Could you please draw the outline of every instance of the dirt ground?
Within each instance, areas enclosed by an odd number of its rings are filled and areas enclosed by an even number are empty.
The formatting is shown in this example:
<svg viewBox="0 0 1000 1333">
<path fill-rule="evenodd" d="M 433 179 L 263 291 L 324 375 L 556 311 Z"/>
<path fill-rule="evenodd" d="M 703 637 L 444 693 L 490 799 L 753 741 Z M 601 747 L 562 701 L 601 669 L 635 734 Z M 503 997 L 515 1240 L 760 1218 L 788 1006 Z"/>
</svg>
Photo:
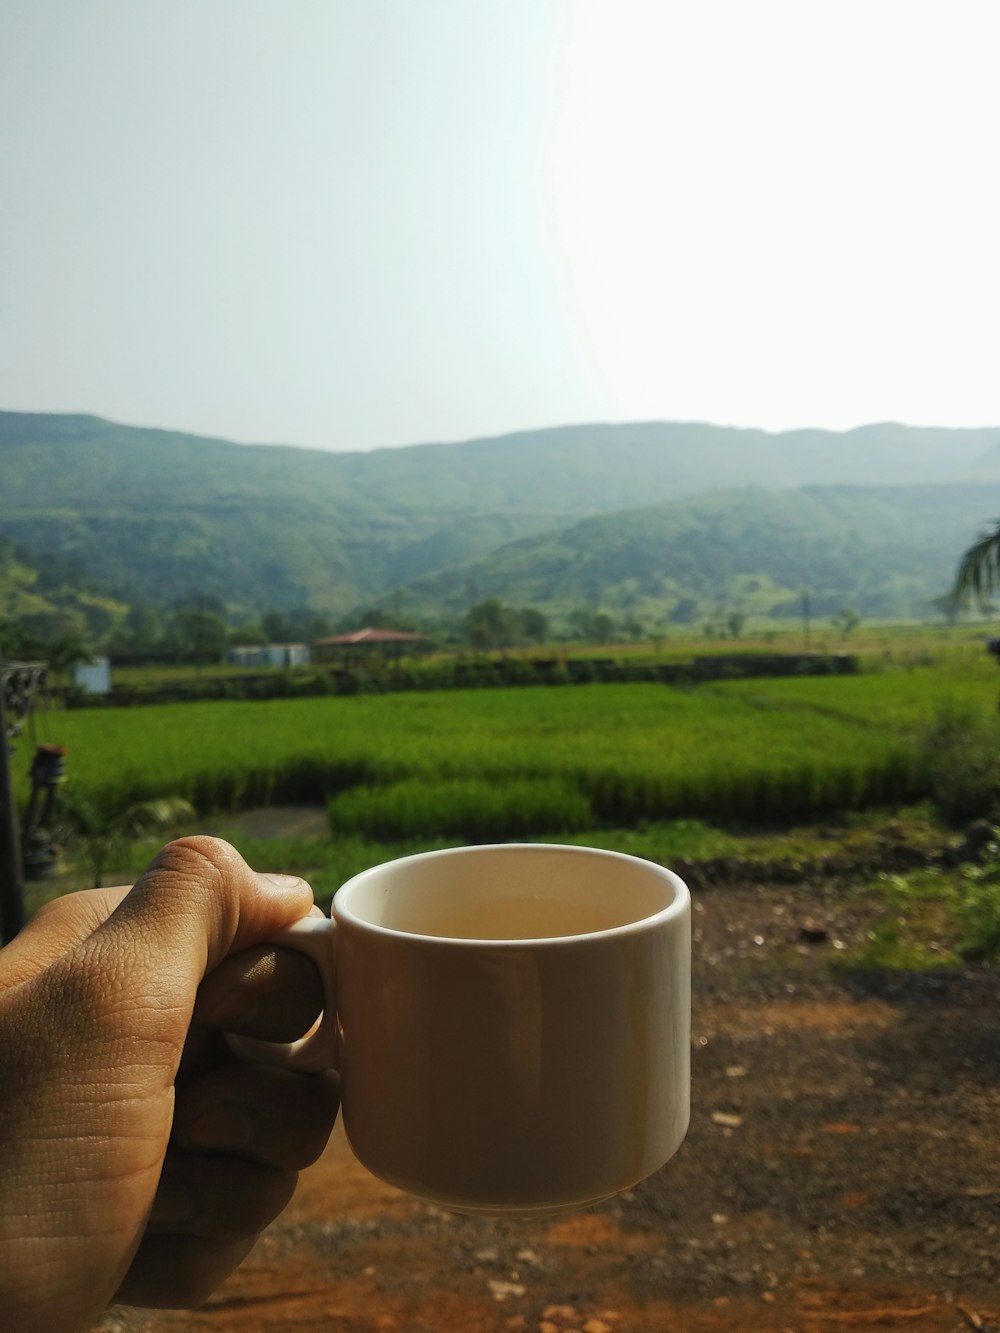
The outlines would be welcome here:
<svg viewBox="0 0 1000 1333">
<path fill-rule="evenodd" d="M 100 1326 L 104 1333 L 255 1333 L 260 1330 L 326 1333 L 707 1333 L 725 1330 L 826 1333 L 841 1329 L 945 1333 L 1000 1328 L 1000 969 L 912 976 L 858 975 L 835 965 L 884 909 L 832 883 L 819 886 L 719 886 L 695 893 L 693 1124 L 676 1159 L 630 1194 L 587 1212 L 543 1221 L 506 1223 L 458 1218 L 414 1201 L 372 1178 L 354 1161 L 339 1129 L 321 1162 L 302 1176 L 296 1198 L 225 1287 L 199 1313 L 110 1311 Z M 808 943 L 800 927 L 810 918 L 826 936 Z"/>
</svg>

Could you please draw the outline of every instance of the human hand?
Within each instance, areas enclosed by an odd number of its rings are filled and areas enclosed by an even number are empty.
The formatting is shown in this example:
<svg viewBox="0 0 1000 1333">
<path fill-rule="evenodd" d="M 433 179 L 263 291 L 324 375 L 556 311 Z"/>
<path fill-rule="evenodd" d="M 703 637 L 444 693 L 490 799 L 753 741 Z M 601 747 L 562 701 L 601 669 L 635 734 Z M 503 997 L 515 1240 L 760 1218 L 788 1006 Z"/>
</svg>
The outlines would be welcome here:
<svg viewBox="0 0 1000 1333">
<path fill-rule="evenodd" d="M 313 896 L 303 880 L 255 874 L 229 844 L 200 836 L 167 845 L 133 887 L 73 893 L 44 907 L 0 955 L 0 1304 L 7 1333 L 66 1332 L 88 1329 L 109 1303 L 187 1307 L 201 1303 L 247 1255 L 261 1229 L 281 1211 L 293 1193 L 297 1171 L 319 1157 L 337 1115 L 338 1099 L 335 1078 L 238 1063 L 229 1054 L 221 1032 L 288 1041 L 309 1027 L 322 1005 L 321 979 L 307 959 L 264 942 L 310 910 Z"/>
</svg>

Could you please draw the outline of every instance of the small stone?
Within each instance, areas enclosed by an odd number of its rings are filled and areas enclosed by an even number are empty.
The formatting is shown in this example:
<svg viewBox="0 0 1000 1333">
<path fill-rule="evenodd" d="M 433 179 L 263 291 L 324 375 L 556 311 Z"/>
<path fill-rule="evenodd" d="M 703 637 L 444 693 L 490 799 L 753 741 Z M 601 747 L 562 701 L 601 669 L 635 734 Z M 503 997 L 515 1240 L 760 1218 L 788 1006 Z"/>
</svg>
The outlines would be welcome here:
<svg viewBox="0 0 1000 1333">
<path fill-rule="evenodd" d="M 726 1066 L 725 1071 L 726 1076 L 730 1078 L 743 1078 L 748 1072 L 746 1067 L 738 1064 Z"/>
<path fill-rule="evenodd" d="M 578 1315 L 578 1311 L 573 1307 L 569 1305 L 550 1305 L 543 1311 L 542 1318 L 545 1320 L 554 1320 L 558 1319 L 567 1320 L 575 1320 Z"/>
<path fill-rule="evenodd" d="M 710 1115 L 713 1123 L 726 1128 L 738 1128 L 743 1124 L 742 1116 L 719 1111 L 715 1111 Z"/>
<path fill-rule="evenodd" d="M 799 937 L 803 942 L 814 944 L 824 943 L 828 938 L 828 929 L 813 918 L 806 918 L 799 924 Z"/>
<path fill-rule="evenodd" d="M 505 1301 L 511 1297 L 519 1297 L 525 1294 L 525 1287 L 519 1283 L 497 1279 L 489 1279 L 487 1284 L 494 1299 L 499 1302 Z"/>
</svg>

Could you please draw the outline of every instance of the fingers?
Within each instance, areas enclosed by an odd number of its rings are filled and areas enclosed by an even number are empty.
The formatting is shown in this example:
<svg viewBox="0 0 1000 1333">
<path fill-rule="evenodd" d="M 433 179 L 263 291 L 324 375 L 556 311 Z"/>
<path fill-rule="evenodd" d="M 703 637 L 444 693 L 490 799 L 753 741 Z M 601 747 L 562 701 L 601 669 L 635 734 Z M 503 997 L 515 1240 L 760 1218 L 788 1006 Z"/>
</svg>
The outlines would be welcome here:
<svg viewBox="0 0 1000 1333">
<path fill-rule="evenodd" d="M 177 1089 L 171 1147 L 193 1153 L 216 1152 L 233 1154 L 276 1169 L 297 1171 L 315 1162 L 325 1147 L 339 1108 L 339 1091 L 336 1078 L 323 1075 L 306 1075 L 266 1066 L 233 1063 L 210 1070 Z"/>
<path fill-rule="evenodd" d="M 290 1042 L 307 1032 L 324 1005 L 323 984 L 318 971 L 309 958 L 291 950 L 260 944 L 228 958 L 205 978 L 199 990 L 194 1012 L 194 1022 L 217 1030 L 269 1041 Z"/>
<path fill-rule="evenodd" d="M 324 1149 L 338 1106 L 336 1081 L 328 1076 L 294 1074 L 284 1070 L 242 1065 L 220 1067 L 178 1089 L 172 1146 L 168 1150 L 146 1232 L 116 1300 L 126 1303 L 165 1308 L 188 1308 L 202 1304 L 250 1251 L 257 1235 L 284 1209 L 294 1190 L 298 1170 L 314 1161 Z"/>
<path fill-rule="evenodd" d="M 161 1182 L 147 1228 L 147 1233 L 196 1236 L 206 1240 L 229 1242 L 257 1235 L 282 1211 L 292 1197 L 297 1180 L 297 1173 L 223 1155 L 196 1154 L 170 1151 L 166 1158 Z"/>
<path fill-rule="evenodd" d="M 181 1234 L 147 1234 L 140 1245 L 134 1260 L 113 1300 L 122 1304 L 165 1309 L 192 1309 L 202 1305 L 246 1257 L 255 1243 L 256 1235 L 229 1241 L 207 1242 L 200 1237 Z"/>
</svg>

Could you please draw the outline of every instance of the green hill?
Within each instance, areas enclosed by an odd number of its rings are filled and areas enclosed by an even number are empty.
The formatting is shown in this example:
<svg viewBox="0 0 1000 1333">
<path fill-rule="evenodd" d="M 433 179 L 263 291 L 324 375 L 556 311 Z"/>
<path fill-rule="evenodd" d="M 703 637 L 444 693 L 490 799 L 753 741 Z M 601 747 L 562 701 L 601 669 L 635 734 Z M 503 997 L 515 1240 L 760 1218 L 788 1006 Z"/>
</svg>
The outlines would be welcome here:
<svg viewBox="0 0 1000 1333">
<path fill-rule="evenodd" d="M 21 569 L 49 562 L 71 583 L 74 570 L 98 600 L 169 605 L 193 596 L 216 597 L 236 616 L 268 608 L 306 607 L 335 617 L 388 597 L 426 615 L 461 611 L 484 595 L 561 612 L 579 604 L 665 615 L 684 597 L 701 605 L 738 601 L 754 610 L 783 606 L 805 585 L 827 602 L 850 603 L 868 615 L 909 613 L 947 586 L 959 553 L 1000 508 L 1000 491 L 993 483 L 962 484 L 967 476 L 992 476 L 990 460 L 1000 451 L 1000 430 L 917 429 L 888 423 L 843 433 L 803 430 L 778 435 L 692 423 L 574 426 L 487 439 L 349 454 L 233 442 L 111 423 L 95 417 L 0 413 L 0 534 L 16 545 Z"/>
<path fill-rule="evenodd" d="M 1000 482 L 987 485 L 895 487 L 808 487 L 776 494 L 756 488 L 711 494 L 668 505 L 594 516 L 561 530 L 508 543 L 485 560 L 411 583 L 405 593 L 419 607 L 458 611 L 473 601 L 495 596 L 514 605 L 532 605 L 557 616 L 574 607 L 599 608 L 616 615 L 642 616 L 676 612 L 679 602 L 696 602 L 699 616 L 724 605 L 754 615 L 798 614 L 802 591 L 808 590 L 815 613 L 834 615 L 847 605 L 868 617 L 927 614 L 930 601 L 948 588 L 960 555 L 988 516 L 1000 513 Z"/>
</svg>

